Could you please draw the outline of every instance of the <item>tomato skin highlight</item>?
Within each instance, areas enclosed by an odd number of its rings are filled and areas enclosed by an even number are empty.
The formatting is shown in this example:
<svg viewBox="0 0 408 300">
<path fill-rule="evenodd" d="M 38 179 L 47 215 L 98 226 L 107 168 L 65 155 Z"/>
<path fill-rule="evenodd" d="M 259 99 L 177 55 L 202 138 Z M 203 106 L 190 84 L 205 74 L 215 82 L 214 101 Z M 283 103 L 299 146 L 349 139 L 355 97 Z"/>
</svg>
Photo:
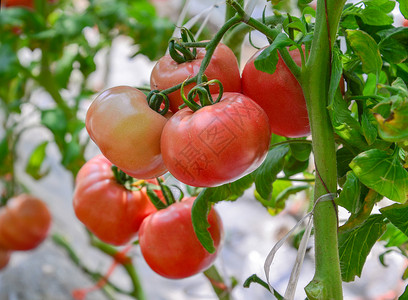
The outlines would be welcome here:
<svg viewBox="0 0 408 300">
<path fill-rule="evenodd" d="M 101 240 L 107 243 L 118 246 L 126 244 L 132 241 L 135 237 L 144 218 L 150 214 L 156 211 L 156 209 L 148 198 L 145 188 L 135 191 L 130 191 L 116 181 L 112 169 L 112 163 L 102 155 L 97 155 L 86 163 L 80 170 L 76 178 L 76 185 L 73 198 L 73 205 L 76 216 L 85 226 Z"/>
<path fill-rule="evenodd" d="M 220 249 L 220 245 L 223 238 L 223 227 L 222 222 L 218 214 L 214 208 L 211 209 L 208 216 L 208 220 L 210 225 L 209 231 L 213 239 L 216 251 L 211 254 L 205 250 L 199 241 L 194 231 L 191 218 L 191 208 L 196 197 L 192 197 L 176 203 L 151 215 L 144 220 L 140 229 L 139 238 L 140 246 L 143 257 L 152 270 L 164 277 L 171 279 L 180 279 L 192 276 L 208 268 L 215 260 Z"/>
<path fill-rule="evenodd" d="M 248 174 L 257 168 L 263 161 L 267 154 L 270 140 L 270 131 L 267 117 L 264 111 L 253 101 L 245 95 L 238 93 L 224 93 L 220 102 L 216 104 L 204 107 L 194 112 L 187 108 L 182 109 L 171 118 L 164 128 L 161 143 L 163 159 L 171 174 L 180 181 L 186 184 L 198 187 L 213 187 L 234 181 Z M 217 95 L 213 95 L 215 100 Z"/>
<path fill-rule="evenodd" d="M 0 248 L 16 251 L 24 251 L 33 249 L 43 242 L 47 236 L 50 228 L 52 219 L 49 210 L 43 201 L 31 195 L 25 194 L 21 194 L 16 197 L 9 200 L 6 205 L 0 209 Z"/>
<path fill-rule="evenodd" d="M 87 112 L 86 119 L 86 128 L 91 138 L 97 145 L 103 154 L 114 164 L 124 172 L 135 178 L 146 179 L 158 177 L 164 174 L 167 170 L 163 162 L 160 150 L 160 139 L 163 127 L 167 121 L 165 117 L 156 112 L 149 107 L 144 94 L 136 88 L 125 86 L 117 86 L 104 91 L 93 101 Z"/>
<path fill-rule="evenodd" d="M 195 60 L 179 64 L 173 60 L 169 54 L 164 56 L 158 60 L 151 73 L 150 84 L 152 90 L 161 90 L 166 89 L 181 83 L 197 74 L 200 68 L 201 63 L 207 51 L 203 48 L 197 48 L 197 55 Z M 217 79 L 221 81 L 225 92 L 241 92 L 241 87 L 240 73 L 237 60 L 234 54 L 230 48 L 224 44 L 220 43 L 216 48 L 205 72 L 208 80 Z M 170 110 L 175 113 L 180 109 L 178 107 L 184 103 L 181 96 L 180 89 L 167 95 L 170 102 Z M 187 97 L 188 92 L 196 85 L 193 83 L 188 85 L 184 86 L 184 93 Z M 219 93 L 219 86 L 215 84 L 210 86 L 210 93 Z"/>
<path fill-rule="evenodd" d="M 283 136 L 294 138 L 308 136 L 310 133 L 310 129 L 307 108 L 302 88 L 283 60 L 280 56 L 274 73 L 270 74 L 260 71 L 255 68 L 254 61 L 264 49 L 260 49 L 247 62 L 243 70 L 242 77 L 242 92 L 259 104 L 265 111 L 268 116 L 272 133 Z M 290 54 L 296 63 L 300 66 L 301 62 L 300 54 L 298 50 L 291 50 Z"/>
</svg>

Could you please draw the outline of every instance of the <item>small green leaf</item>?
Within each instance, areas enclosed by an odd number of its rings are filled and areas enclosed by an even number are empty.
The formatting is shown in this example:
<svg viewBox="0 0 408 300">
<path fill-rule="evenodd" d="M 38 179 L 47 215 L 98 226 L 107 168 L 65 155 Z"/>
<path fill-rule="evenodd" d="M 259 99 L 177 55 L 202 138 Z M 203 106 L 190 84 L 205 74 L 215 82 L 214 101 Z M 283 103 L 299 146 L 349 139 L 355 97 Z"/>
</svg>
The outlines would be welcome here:
<svg viewBox="0 0 408 300">
<path fill-rule="evenodd" d="M 360 277 L 365 261 L 373 246 L 385 231 L 386 227 L 384 220 L 384 216 L 376 214 L 378 215 L 372 215 L 360 226 L 350 231 L 339 234 L 339 251 L 341 271 L 343 281 L 350 282 L 354 280 L 356 276 Z"/>
<path fill-rule="evenodd" d="M 272 193 L 269 199 L 266 199 L 262 198 L 256 190 L 254 192 L 255 198 L 263 205 L 268 208 L 268 210 L 271 215 L 275 215 L 277 214 L 284 209 L 285 205 L 285 203 L 284 202 L 278 203 L 281 205 L 277 205 L 276 200 L 277 196 L 281 193 L 288 188 L 292 187 L 292 185 L 290 181 L 276 180 L 272 185 Z"/>
<path fill-rule="evenodd" d="M 346 175 L 346 174 L 350 169 L 349 165 L 352 160 L 355 156 L 349 149 L 342 147 L 344 148 L 341 148 L 336 151 L 337 169 L 337 176 L 340 178 Z"/>
<path fill-rule="evenodd" d="M 372 145 L 375 141 L 377 137 L 377 131 L 376 120 L 372 113 L 369 112 L 366 108 L 363 112 L 362 116 L 361 123 L 362 132 L 368 144 L 368 145 Z"/>
<path fill-rule="evenodd" d="M 300 161 L 305 161 L 309 160 L 312 149 L 312 147 L 311 143 L 310 143 L 304 142 L 306 143 L 292 143 L 288 144 L 290 145 L 291 154 L 293 155 L 293 157 Z"/>
<path fill-rule="evenodd" d="M 347 174 L 347 178 L 342 190 L 339 196 L 337 204 L 347 209 L 351 213 L 356 214 L 361 208 L 363 204 L 364 199 L 361 199 L 360 195 L 361 193 L 361 186 L 360 182 L 354 172 L 350 171 Z"/>
<path fill-rule="evenodd" d="M 286 177 L 289 177 L 295 175 L 304 171 L 308 168 L 309 164 L 309 160 L 303 161 L 298 160 L 292 155 L 287 155 L 285 158 L 285 162 L 284 164 L 283 171 Z"/>
<path fill-rule="evenodd" d="M 361 16 L 362 19 L 365 24 L 375 26 L 382 26 L 389 25 L 393 24 L 393 18 L 390 16 L 385 12 L 378 7 L 375 7 L 369 6 L 362 11 Z"/>
<path fill-rule="evenodd" d="M 397 155 L 390 155 L 388 152 L 377 149 L 372 149 L 357 155 L 350 164 L 351 168 L 363 184 L 391 200 L 403 203 L 407 200 L 408 188 L 408 173 L 401 164 Z"/>
<path fill-rule="evenodd" d="M 64 113 L 60 108 L 45 110 L 41 111 L 41 123 L 51 131 L 54 135 L 55 140 L 58 145 L 62 146 L 65 142 L 65 134 L 67 130 L 68 122 Z"/>
<path fill-rule="evenodd" d="M 9 146 L 8 141 L 8 137 L 7 135 L 1 139 L 0 144 L 0 166 L 2 166 L 5 162 L 9 153 Z"/>
<path fill-rule="evenodd" d="M 264 49 L 256 59 L 255 58 L 254 64 L 256 69 L 267 73 L 272 74 L 275 72 L 277 63 L 279 58 L 277 51 L 277 49 L 281 49 L 289 46 L 295 44 L 295 42 L 289 38 L 286 34 L 280 33 L 276 38 L 271 45 Z"/>
<path fill-rule="evenodd" d="M 73 64 L 76 59 L 77 55 L 77 52 L 72 50 L 73 49 L 66 49 L 64 52 L 63 56 L 57 61 L 55 69 L 55 75 L 56 81 L 58 84 L 60 88 L 66 88 L 69 82 L 69 79 L 73 70 Z"/>
<path fill-rule="evenodd" d="M 383 235 L 382 234 L 381 240 L 386 242 L 388 243 L 384 246 L 388 248 L 391 247 L 398 247 L 408 242 L 408 236 L 406 235 L 399 229 L 394 225 L 392 223 L 388 223 L 387 225 L 387 229 Z"/>
<path fill-rule="evenodd" d="M 373 38 L 365 32 L 358 30 L 346 30 L 347 34 L 347 38 L 353 50 L 359 57 L 362 62 L 362 68 L 365 73 L 370 73 L 379 74 L 382 67 L 382 61 L 379 49 L 377 44 Z"/>
<path fill-rule="evenodd" d="M 394 64 L 398 64 L 404 62 L 408 57 L 408 28 L 398 27 L 400 28 L 393 28 L 384 30 L 377 32 L 381 39 L 379 46 L 380 51 L 384 58 L 389 62 Z"/>
<path fill-rule="evenodd" d="M 192 221 L 195 232 L 200 242 L 208 252 L 213 253 L 215 249 L 211 235 L 208 231 L 209 225 L 207 218 L 212 203 L 214 203 L 225 200 L 235 200 L 241 196 L 253 183 L 252 175 L 248 175 L 234 182 L 217 187 L 203 189 L 197 197 L 192 207 Z"/>
<path fill-rule="evenodd" d="M 397 0 L 398 3 L 399 1 L 399 9 L 401 13 L 404 17 L 406 19 L 408 19 L 408 2 L 405 0 Z"/>
<path fill-rule="evenodd" d="M 339 88 L 339 84 L 341 79 L 342 72 L 343 70 L 342 61 L 340 57 L 340 49 L 336 46 L 334 46 L 332 54 L 333 54 L 332 61 L 331 77 L 328 95 L 328 99 L 329 107 L 333 101 L 336 92 Z"/>
<path fill-rule="evenodd" d="M 35 179 L 38 180 L 45 176 L 49 173 L 50 169 L 49 168 L 44 171 L 40 171 L 43 163 L 46 156 L 46 148 L 48 144 L 48 141 L 45 141 L 37 146 L 32 152 L 27 163 L 25 170 L 25 172 L 31 176 Z"/>
<path fill-rule="evenodd" d="M 395 226 L 408 237 L 408 207 L 405 203 L 405 205 L 397 204 L 393 204 L 395 205 L 388 206 L 384 208 L 380 209 L 380 212 Z"/>
<path fill-rule="evenodd" d="M 272 184 L 275 180 L 278 173 L 282 170 L 284 162 L 284 158 L 289 150 L 289 145 L 280 145 L 269 150 L 269 151 L 265 160 L 258 169 L 257 169 L 251 174 L 254 178 L 256 189 L 260 196 L 264 199 L 269 199 L 272 191 Z"/>
</svg>

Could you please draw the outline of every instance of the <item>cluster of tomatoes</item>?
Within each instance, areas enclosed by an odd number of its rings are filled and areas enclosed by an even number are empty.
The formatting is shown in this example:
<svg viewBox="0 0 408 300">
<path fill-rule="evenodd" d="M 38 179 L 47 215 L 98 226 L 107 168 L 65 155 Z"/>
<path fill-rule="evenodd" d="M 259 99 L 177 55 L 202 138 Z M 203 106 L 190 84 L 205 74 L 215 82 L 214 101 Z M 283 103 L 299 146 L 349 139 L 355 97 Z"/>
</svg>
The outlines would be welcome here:
<svg viewBox="0 0 408 300">
<path fill-rule="evenodd" d="M 191 208 L 195 198 L 186 198 L 179 201 L 168 201 L 163 192 L 156 189 L 152 194 L 150 186 L 156 184 L 155 179 L 169 171 L 179 182 L 196 187 L 213 187 L 234 181 L 257 169 L 267 155 L 272 132 L 289 137 L 297 137 L 309 134 L 309 125 L 305 101 L 299 84 L 281 59 L 273 75 L 256 70 L 253 62 L 258 53 L 248 61 L 241 76 L 236 58 L 227 46 L 218 44 L 204 73 L 207 81 L 198 85 L 191 83 L 182 84 L 181 90 L 172 91 L 172 87 L 179 85 L 198 73 L 206 52 L 205 48 L 196 50 L 193 58 L 184 62 L 176 62 L 168 54 L 158 61 L 151 74 L 151 89 L 165 94 L 163 103 L 153 105 L 142 91 L 128 86 L 117 86 L 102 92 L 89 107 L 86 118 L 86 129 L 103 154 L 95 157 L 86 163 L 77 175 L 74 206 L 77 217 L 102 241 L 115 245 L 123 245 L 132 241 L 138 235 L 142 254 L 152 269 L 161 275 L 170 278 L 182 278 L 190 276 L 205 269 L 214 261 L 216 253 L 209 254 L 199 242 L 194 232 L 191 219 Z M 217 250 L 223 234 L 221 221 L 213 207 L 208 216 L 209 230 Z M 300 62 L 298 51 L 292 51 L 295 61 Z M 221 86 L 209 84 L 215 80 L 221 82 Z M 188 94 L 192 101 L 185 99 L 184 93 Z M 156 207 L 149 201 L 155 198 Z"/>
<path fill-rule="evenodd" d="M 28 194 L 22 194 L 7 201 L 7 205 L 0 208 L 0 270 L 8 264 L 12 251 L 25 251 L 34 249 L 47 237 L 51 224 L 51 215 L 46 205 L 40 200 Z"/>
<path fill-rule="evenodd" d="M 191 197 L 180 199 L 181 201 L 169 201 L 158 187 L 160 179 L 146 180 L 137 180 L 116 169 L 109 160 L 102 155 L 97 155 L 86 163 L 77 174 L 73 203 L 75 212 L 79 220 L 83 222 L 86 227 L 101 240 L 107 243 L 118 246 L 131 243 L 138 234 L 141 251 L 146 261 L 153 270 L 164 277 L 175 279 L 188 277 L 198 273 L 209 267 L 216 258 L 217 252 L 211 254 L 206 251 L 195 235 L 191 219 L 191 208 L 195 198 Z M 223 231 L 222 222 L 215 209 L 211 209 L 207 219 L 211 225 L 209 229 L 217 249 L 222 239 Z M 149 198 L 155 198 L 161 205 L 155 206 Z"/>
</svg>

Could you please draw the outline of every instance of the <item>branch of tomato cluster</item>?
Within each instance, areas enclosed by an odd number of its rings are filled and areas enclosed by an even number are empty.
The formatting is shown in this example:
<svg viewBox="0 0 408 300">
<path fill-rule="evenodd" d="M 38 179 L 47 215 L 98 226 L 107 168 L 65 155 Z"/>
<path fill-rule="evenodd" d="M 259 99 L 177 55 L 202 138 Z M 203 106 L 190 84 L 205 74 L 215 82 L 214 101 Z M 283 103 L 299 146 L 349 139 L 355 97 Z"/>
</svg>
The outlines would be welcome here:
<svg viewBox="0 0 408 300">
<path fill-rule="evenodd" d="M 102 273 L 92 271 L 87 267 L 85 266 L 68 241 L 62 236 L 58 234 L 53 234 L 52 239 L 56 244 L 62 248 L 67 252 L 68 256 L 75 265 L 83 272 L 90 277 L 92 281 L 96 282 L 100 280 L 104 277 Z M 101 287 L 102 291 L 105 295 L 111 299 L 115 299 L 112 295 L 110 290 L 113 290 L 119 293 L 129 295 L 130 293 L 120 288 L 108 280 L 107 279 L 105 286 Z"/>
<path fill-rule="evenodd" d="M 211 267 L 203 272 L 204 276 L 208 279 L 211 285 L 219 300 L 230 300 L 231 291 L 234 286 L 229 287 L 225 282 L 225 281 L 218 271 L 214 264 Z"/>
<path fill-rule="evenodd" d="M 265 35 L 265 36 L 273 41 L 277 37 L 280 32 L 279 30 L 271 28 L 260 21 L 249 16 L 242 7 L 236 1 L 232 0 L 228 0 L 228 2 L 237 12 L 237 14 L 241 16 L 243 22 L 247 24 Z M 285 63 L 297 80 L 300 80 L 301 72 L 300 67 L 296 64 L 290 55 L 288 50 L 285 48 L 283 49 L 279 49 L 280 54 Z"/>
</svg>

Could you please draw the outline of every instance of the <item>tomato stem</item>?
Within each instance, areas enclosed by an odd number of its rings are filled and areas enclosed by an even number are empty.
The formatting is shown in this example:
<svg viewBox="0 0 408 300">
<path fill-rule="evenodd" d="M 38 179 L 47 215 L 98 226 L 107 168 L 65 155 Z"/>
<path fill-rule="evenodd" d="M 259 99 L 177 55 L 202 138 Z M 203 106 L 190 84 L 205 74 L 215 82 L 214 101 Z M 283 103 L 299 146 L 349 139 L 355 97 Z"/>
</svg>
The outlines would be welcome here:
<svg viewBox="0 0 408 300">
<path fill-rule="evenodd" d="M 231 288 L 226 285 L 225 281 L 220 274 L 214 264 L 211 267 L 203 272 L 204 276 L 208 279 L 211 285 L 219 300 L 229 300 L 230 296 Z"/>
</svg>

